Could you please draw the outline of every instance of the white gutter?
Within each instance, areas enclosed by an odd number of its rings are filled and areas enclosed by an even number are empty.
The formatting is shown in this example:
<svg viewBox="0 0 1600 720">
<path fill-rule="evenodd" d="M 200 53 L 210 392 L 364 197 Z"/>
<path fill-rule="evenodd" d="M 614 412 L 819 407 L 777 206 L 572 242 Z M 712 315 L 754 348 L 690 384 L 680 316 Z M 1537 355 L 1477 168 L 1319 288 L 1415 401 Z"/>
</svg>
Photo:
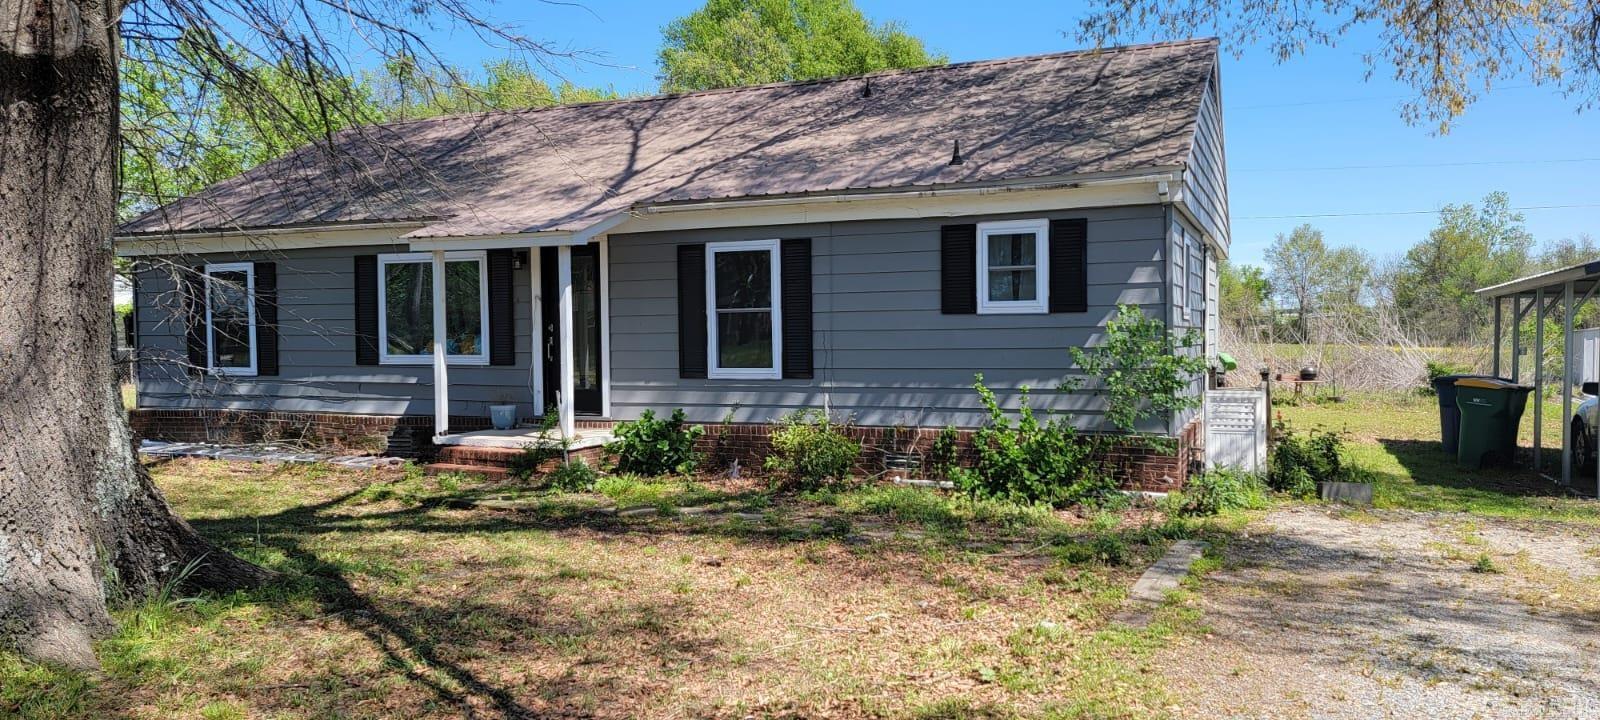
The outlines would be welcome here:
<svg viewBox="0 0 1600 720">
<path fill-rule="evenodd" d="M 939 188 L 913 191 L 850 192 L 827 195 L 807 195 L 772 198 L 749 198 L 687 203 L 643 206 L 630 212 L 645 215 L 705 210 L 882 200 L 926 199 L 931 198 L 996 195 L 1007 193 L 1154 183 L 1162 184 L 1176 181 L 1180 176 L 1176 171 L 1152 174 L 1079 180 L 1064 180 L 995 186 Z"/>
<path fill-rule="evenodd" d="M 420 221 L 382 222 L 270 227 L 255 229 L 210 230 L 142 233 L 112 236 L 115 242 L 146 242 L 194 240 L 327 232 L 421 228 L 433 223 Z"/>
</svg>

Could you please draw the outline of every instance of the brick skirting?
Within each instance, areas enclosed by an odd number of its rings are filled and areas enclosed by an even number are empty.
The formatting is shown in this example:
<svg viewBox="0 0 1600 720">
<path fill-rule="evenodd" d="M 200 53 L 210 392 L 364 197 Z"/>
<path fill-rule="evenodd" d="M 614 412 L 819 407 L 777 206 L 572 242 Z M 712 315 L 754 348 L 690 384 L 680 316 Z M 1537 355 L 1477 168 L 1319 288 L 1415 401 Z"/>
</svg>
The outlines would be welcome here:
<svg viewBox="0 0 1600 720">
<path fill-rule="evenodd" d="M 136 437 L 179 442 L 241 443 L 287 441 L 412 457 L 431 456 L 437 449 L 431 446 L 432 417 L 360 415 L 239 410 L 141 409 L 128 412 Z M 1130 442 L 1114 445 L 1104 458 L 1127 489 L 1163 492 L 1182 488 L 1192 468 L 1204 458 L 1201 425 L 1198 419 L 1190 422 L 1179 435 L 1175 452 Z M 770 447 L 770 432 L 777 426 L 765 424 L 709 424 L 696 449 L 706 458 L 705 467 L 723 470 L 738 461 L 747 473 L 760 474 Z M 869 475 L 885 472 L 887 455 L 906 453 L 923 459 L 939 433 L 939 429 L 849 426 L 847 432 L 863 446 L 856 470 Z M 452 416 L 450 422 L 454 432 L 490 428 L 488 417 Z M 972 463 L 972 430 L 958 430 L 959 462 L 964 465 Z M 613 421 L 577 420 L 577 428 L 612 428 Z M 574 453 L 594 463 L 599 457 L 598 447 Z M 504 453 L 493 453 L 496 457 L 473 458 L 494 465 L 504 464 Z M 458 448 L 456 462 L 466 460 L 467 448 Z"/>
</svg>

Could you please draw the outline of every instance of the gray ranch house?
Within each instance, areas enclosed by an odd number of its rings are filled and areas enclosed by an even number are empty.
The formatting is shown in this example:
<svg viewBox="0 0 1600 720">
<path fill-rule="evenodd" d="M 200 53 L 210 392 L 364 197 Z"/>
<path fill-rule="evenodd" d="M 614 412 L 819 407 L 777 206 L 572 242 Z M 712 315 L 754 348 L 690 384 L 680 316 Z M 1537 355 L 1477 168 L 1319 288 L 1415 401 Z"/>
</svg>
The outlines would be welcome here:
<svg viewBox="0 0 1600 720">
<path fill-rule="evenodd" d="M 849 418 L 864 437 L 902 437 L 907 428 L 976 427 L 987 419 L 972 384 L 977 372 L 1013 407 L 1022 386 L 1034 387 L 1033 407 L 1071 414 L 1083 428 L 1100 428 L 1101 399 L 1092 391 L 1053 391 L 1073 370 L 1068 347 L 1092 345 L 1119 303 L 1137 304 L 1177 329 L 1204 329 L 1207 355 L 1216 352 L 1217 262 L 1229 249 L 1229 228 L 1217 42 L 1196 40 L 977 62 L 834 79 L 392 123 L 342 131 L 328 147 L 307 147 L 132 220 L 119 228 L 115 251 L 136 261 L 137 432 L 156 439 L 311 436 L 403 452 L 411 444 L 509 448 L 522 431 L 488 432 L 490 405 L 510 405 L 525 424 L 551 412 L 567 434 L 599 436 L 610 423 L 683 408 L 694 422 L 728 423 L 750 438 L 785 414 L 811 407 Z M 1160 419 L 1150 428 L 1181 440 L 1164 473 L 1198 458 L 1200 411 Z"/>
</svg>

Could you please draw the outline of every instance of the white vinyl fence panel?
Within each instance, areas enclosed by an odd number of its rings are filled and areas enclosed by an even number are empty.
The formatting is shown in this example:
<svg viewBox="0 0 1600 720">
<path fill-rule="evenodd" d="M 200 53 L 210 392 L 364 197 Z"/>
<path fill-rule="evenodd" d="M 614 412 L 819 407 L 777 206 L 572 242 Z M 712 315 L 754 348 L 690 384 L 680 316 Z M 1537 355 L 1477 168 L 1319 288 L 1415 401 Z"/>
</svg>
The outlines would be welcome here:
<svg viewBox="0 0 1600 720">
<path fill-rule="evenodd" d="M 1205 451 L 1207 468 L 1228 468 L 1251 472 L 1265 472 L 1267 459 L 1267 433 L 1269 418 L 1266 403 L 1266 393 L 1260 389 L 1218 389 L 1207 391 L 1205 407 Z"/>
</svg>

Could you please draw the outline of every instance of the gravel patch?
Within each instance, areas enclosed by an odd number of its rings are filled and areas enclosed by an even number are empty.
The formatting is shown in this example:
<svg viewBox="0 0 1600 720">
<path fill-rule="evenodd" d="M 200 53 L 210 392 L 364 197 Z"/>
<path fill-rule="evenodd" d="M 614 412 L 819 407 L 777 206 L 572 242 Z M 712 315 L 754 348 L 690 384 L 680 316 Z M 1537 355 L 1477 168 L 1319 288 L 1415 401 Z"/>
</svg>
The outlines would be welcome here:
<svg viewBox="0 0 1600 720">
<path fill-rule="evenodd" d="M 1600 538 L 1591 527 L 1500 521 L 1459 514 L 1396 512 L 1353 513 L 1322 507 L 1303 507 L 1274 512 L 1227 550 L 1227 567 L 1207 577 L 1199 601 L 1211 634 L 1176 644 L 1155 658 L 1156 670 L 1166 678 L 1176 716 L 1194 718 L 1596 718 L 1600 710 L 1600 561 L 1592 554 Z M 1488 554 L 1498 572 L 1473 572 L 1477 558 Z"/>
</svg>

